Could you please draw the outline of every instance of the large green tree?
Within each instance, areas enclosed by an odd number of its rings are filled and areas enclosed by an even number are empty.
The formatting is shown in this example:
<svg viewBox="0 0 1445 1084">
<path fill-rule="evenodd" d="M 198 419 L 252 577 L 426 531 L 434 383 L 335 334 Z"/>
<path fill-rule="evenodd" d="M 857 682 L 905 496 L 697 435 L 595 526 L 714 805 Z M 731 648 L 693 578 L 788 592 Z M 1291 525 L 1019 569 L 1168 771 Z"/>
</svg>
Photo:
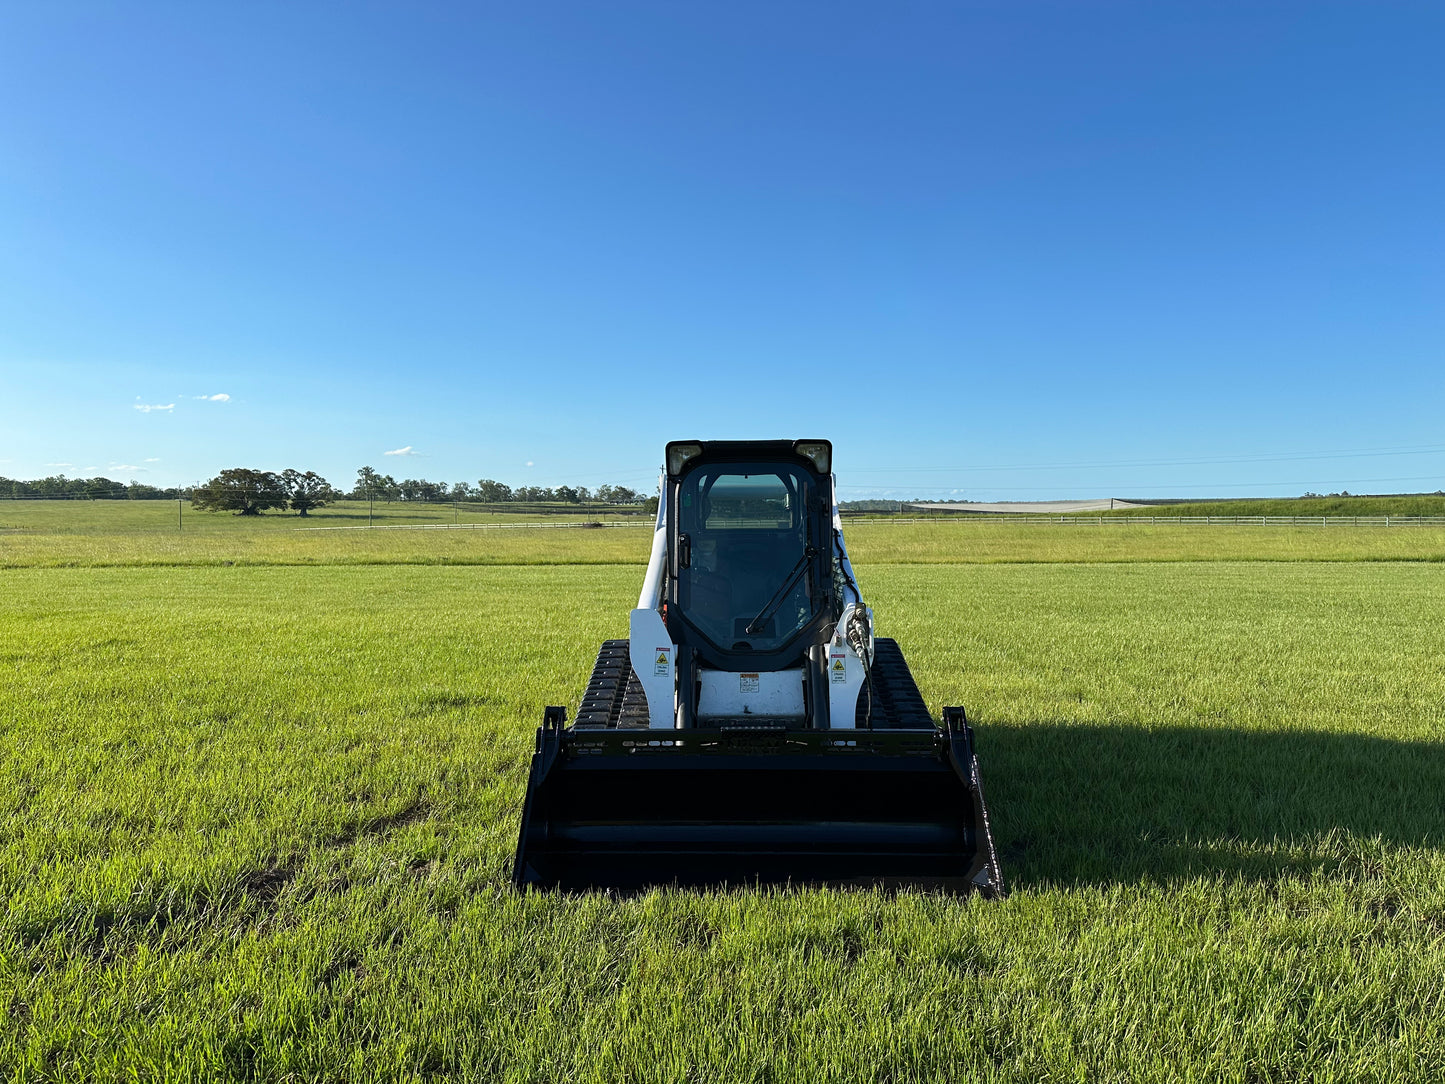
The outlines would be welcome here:
<svg viewBox="0 0 1445 1084">
<path fill-rule="evenodd" d="M 312 471 L 302 473 L 293 469 L 286 469 L 281 476 L 282 486 L 289 500 L 290 508 L 298 512 L 300 516 L 307 516 L 311 509 L 322 507 L 339 496 L 332 488 L 327 480 Z"/>
<path fill-rule="evenodd" d="M 289 500 L 282 478 L 273 472 L 241 468 L 226 469 L 196 489 L 192 495 L 192 506 L 197 509 L 211 511 L 231 511 L 238 515 L 258 515 L 267 508 L 286 508 Z"/>
</svg>

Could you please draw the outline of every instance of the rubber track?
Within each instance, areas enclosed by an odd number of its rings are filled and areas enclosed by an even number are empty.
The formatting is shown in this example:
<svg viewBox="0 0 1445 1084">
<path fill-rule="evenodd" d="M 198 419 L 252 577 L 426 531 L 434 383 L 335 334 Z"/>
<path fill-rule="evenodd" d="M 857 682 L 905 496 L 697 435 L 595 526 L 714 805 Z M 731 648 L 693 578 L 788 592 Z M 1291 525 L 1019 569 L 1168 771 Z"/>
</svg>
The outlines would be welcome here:
<svg viewBox="0 0 1445 1084">
<path fill-rule="evenodd" d="M 873 729 L 928 729 L 936 726 L 919 691 L 900 648 L 894 639 L 876 638 L 874 644 L 874 661 L 871 669 L 873 695 L 872 724 Z M 866 685 L 859 695 L 856 722 L 857 727 L 865 727 L 868 713 L 868 691 Z"/>
<path fill-rule="evenodd" d="M 573 725 L 580 729 L 627 728 L 648 726 L 648 714 L 645 696 L 630 663 L 629 640 L 605 640 L 599 650 L 592 674 Z"/>
</svg>

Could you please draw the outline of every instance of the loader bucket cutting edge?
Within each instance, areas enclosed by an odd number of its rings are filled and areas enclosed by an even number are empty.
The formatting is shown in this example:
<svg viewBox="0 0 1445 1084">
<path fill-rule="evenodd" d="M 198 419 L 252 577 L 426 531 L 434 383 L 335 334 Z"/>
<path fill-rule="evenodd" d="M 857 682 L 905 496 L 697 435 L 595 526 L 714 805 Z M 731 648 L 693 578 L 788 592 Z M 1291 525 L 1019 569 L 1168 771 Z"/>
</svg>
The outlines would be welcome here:
<svg viewBox="0 0 1445 1084">
<path fill-rule="evenodd" d="M 538 734 L 512 878 L 517 887 L 637 890 L 653 885 L 875 884 L 1003 894 L 969 729 L 958 714 L 937 731 L 576 731 L 564 729 L 554 708 Z"/>
</svg>

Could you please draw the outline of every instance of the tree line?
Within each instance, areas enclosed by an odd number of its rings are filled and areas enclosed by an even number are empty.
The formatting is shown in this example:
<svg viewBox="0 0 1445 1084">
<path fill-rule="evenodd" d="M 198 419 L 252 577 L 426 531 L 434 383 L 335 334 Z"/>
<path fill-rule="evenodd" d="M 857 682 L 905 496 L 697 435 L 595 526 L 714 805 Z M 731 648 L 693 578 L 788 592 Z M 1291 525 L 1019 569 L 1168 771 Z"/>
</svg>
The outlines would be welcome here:
<svg viewBox="0 0 1445 1084">
<path fill-rule="evenodd" d="M 397 502 L 555 503 L 572 504 L 649 505 L 656 499 L 625 486 L 604 484 L 593 489 L 583 486 L 510 486 L 489 478 L 471 482 L 435 482 L 424 479 L 396 479 L 369 466 L 358 469 L 354 487 L 341 491 L 315 472 L 290 469 L 279 472 L 230 467 L 200 485 L 162 488 L 133 481 L 125 483 L 101 477 L 73 479 L 60 475 L 29 481 L 0 477 L 0 499 L 93 499 L 114 500 L 189 499 L 195 509 L 255 515 L 270 509 L 290 510 L 302 515 L 340 499 Z"/>
<path fill-rule="evenodd" d="M 294 510 L 304 517 L 312 510 L 341 499 L 416 502 L 467 501 L 481 503 L 525 502 L 534 503 L 602 503 L 620 505 L 648 504 L 649 498 L 625 486 L 600 485 L 594 492 L 585 487 L 511 487 L 491 479 L 482 479 L 474 485 L 467 482 L 446 483 L 417 479 L 398 480 L 369 466 L 358 469 L 356 484 L 348 493 L 337 490 L 324 478 L 310 471 L 302 473 L 291 468 L 278 474 L 241 468 L 226 469 L 191 493 L 193 508 L 215 511 L 228 510 L 241 515 L 255 515 L 271 508 Z"/>
<path fill-rule="evenodd" d="M 625 505 L 642 504 L 648 500 L 647 495 L 625 486 L 604 484 L 591 491 L 588 487 L 563 485 L 553 488 L 534 486 L 512 487 L 492 479 L 481 479 L 475 484 L 467 482 L 431 482 L 424 479 L 406 479 L 401 481 L 366 466 L 358 470 L 356 483 L 349 495 L 352 499 L 380 499 L 392 501 L 434 501 L 457 500 L 487 503 L 521 502 L 536 503 L 596 503 Z"/>
<path fill-rule="evenodd" d="M 0 476 L 0 498 L 17 499 L 98 499 L 175 500 L 190 496 L 190 487 L 158 487 L 136 482 L 124 483 L 103 477 L 87 478 L 68 478 L 62 474 L 33 480 L 18 480 Z"/>
</svg>

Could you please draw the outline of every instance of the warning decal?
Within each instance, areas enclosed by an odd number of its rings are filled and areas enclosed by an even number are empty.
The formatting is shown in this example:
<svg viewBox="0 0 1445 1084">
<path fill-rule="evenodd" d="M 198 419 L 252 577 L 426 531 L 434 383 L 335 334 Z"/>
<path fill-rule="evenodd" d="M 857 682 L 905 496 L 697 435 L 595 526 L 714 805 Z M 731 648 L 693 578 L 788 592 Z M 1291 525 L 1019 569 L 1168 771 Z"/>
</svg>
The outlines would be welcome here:
<svg viewBox="0 0 1445 1084">
<path fill-rule="evenodd" d="M 664 676 L 668 674 L 669 670 L 670 657 L 667 649 L 657 649 L 654 671 L 654 675 Z"/>
<path fill-rule="evenodd" d="M 758 673 L 740 673 L 740 693 L 756 693 L 760 691 L 760 679 Z"/>
<path fill-rule="evenodd" d="M 841 654 L 831 656 L 830 673 L 830 681 L 835 684 L 842 684 L 846 683 L 846 677 L 845 656 Z"/>
</svg>

